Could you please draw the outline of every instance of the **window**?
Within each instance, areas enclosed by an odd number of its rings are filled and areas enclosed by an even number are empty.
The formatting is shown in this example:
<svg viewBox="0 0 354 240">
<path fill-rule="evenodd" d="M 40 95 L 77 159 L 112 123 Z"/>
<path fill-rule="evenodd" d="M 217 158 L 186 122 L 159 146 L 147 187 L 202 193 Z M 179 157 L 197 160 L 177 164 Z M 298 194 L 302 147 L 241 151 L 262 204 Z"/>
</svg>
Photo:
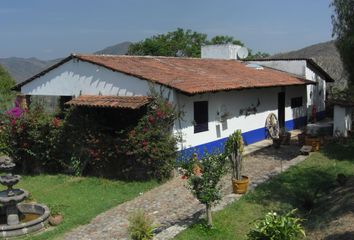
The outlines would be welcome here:
<svg viewBox="0 0 354 240">
<path fill-rule="evenodd" d="M 301 97 L 295 97 L 297 98 L 292 98 L 291 101 L 291 108 L 295 108 L 302 107 L 303 105 L 303 98 Z"/>
<path fill-rule="evenodd" d="M 194 102 L 194 133 L 200 133 L 198 132 L 208 131 L 208 102 L 206 101 L 200 101 L 198 102 Z"/>
</svg>

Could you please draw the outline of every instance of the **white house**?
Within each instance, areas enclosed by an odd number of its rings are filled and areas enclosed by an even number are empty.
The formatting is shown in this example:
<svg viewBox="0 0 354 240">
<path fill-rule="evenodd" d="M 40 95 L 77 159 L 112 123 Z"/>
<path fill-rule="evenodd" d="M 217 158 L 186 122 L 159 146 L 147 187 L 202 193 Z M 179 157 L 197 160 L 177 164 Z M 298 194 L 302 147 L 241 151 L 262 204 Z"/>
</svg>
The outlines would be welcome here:
<svg viewBox="0 0 354 240">
<path fill-rule="evenodd" d="M 75 97 L 77 105 L 85 106 L 106 107 L 104 101 L 99 104 L 94 104 L 86 99 L 102 96 L 110 96 L 116 107 L 128 106 L 132 100 L 139 106 L 147 99 L 140 96 L 147 96 L 151 83 L 156 87 L 164 87 L 170 102 L 176 104 L 185 114 L 183 118 L 174 123 L 174 132 L 182 137 L 182 141 L 178 147 L 180 151 L 199 150 L 218 148 L 224 143 L 227 137 L 237 129 L 241 129 L 247 145 L 265 139 L 266 135 L 265 122 L 268 115 L 275 112 L 281 124 L 290 130 L 305 124 L 307 119 L 308 104 L 308 88 L 314 84 L 325 86 L 325 81 L 332 81 L 323 74 L 323 69 L 314 69 L 306 75 L 297 75 L 236 60 L 187 58 L 95 55 L 77 55 L 73 54 L 66 58 L 59 63 L 36 75 L 16 87 L 23 95 L 42 95 Z M 315 78 L 318 82 L 314 82 L 311 74 L 315 74 Z M 325 105 L 320 105 L 321 112 Z"/>
<path fill-rule="evenodd" d="M 251 61 L 250 62 L 258 64 L 267 67 L 283 71 L 303 77 L 316 83 L 315 85 L 307 85 L 307 97 L 308 117 L 311 117 L 314 110 L 316 113 L 317 119 L 322 119 L 325 115 L 325 105 L 327 93 L 326 90 L 326 82 L 333 82 L 334 80 L 318 65 L 312 59 L 304 58 L 298 58 L 294 59 L 262 59 Z"/>
</svg>

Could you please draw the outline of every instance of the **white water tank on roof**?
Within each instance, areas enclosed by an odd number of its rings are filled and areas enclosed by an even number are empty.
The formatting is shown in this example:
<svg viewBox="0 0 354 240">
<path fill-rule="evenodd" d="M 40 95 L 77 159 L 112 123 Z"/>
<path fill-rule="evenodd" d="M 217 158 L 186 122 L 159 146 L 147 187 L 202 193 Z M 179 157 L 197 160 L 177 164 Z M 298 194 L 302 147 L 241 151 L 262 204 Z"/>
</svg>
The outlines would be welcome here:
<svg viewBox="0 0 354 240">
<path fill-rule="evenodd" d="M 210 45 L 202 46 L 201 51 L 201 58 L 218 59 L 237 59 L 241 57 L 237 55 L 240 50 L 241 50 L 243 56 L 244 56 L 247 57 L 247 53 L 246 56 L 245 55 L 246 50 L 247 52 L 247 48 L 238 45 L 230 44 L 223 44 L 219 45 Z"/>
</svg>

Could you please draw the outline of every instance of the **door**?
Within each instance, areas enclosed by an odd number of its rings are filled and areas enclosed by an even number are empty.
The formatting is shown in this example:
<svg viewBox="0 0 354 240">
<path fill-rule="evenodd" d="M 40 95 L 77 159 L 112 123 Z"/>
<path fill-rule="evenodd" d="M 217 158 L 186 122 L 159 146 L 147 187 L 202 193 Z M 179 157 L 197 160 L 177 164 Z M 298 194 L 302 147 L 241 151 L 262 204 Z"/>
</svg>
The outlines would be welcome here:
<svg viewBox="0 0 354 240">
<path fill-rule="evenodd" d="M 279 127 L 282 128 L 285 126 L 285 92 L 279 92 L 278 95 L 278 115 Z"/>
</svg>

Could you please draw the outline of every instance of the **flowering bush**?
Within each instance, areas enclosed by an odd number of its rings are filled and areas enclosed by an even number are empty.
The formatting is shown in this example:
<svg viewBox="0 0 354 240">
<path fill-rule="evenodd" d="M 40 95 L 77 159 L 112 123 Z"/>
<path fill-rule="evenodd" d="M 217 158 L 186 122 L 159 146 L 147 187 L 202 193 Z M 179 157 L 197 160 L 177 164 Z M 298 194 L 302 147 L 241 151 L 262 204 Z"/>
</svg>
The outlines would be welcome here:
<svg viewBox="0 0 354 240">
<path fill-rule="evenodd" d="M 44 171 L 65 171 L 76 175 L 91 174 L 98 176 L 104 176 L 126 178 L 154 178 L 162 180 L 170 176 L 174 166 L 176 155 L 176 139 L 172 133 L 173 123 L 178 115 L 174 107 L 161 97 L 155 95 L 147 109 L 133 112 L 115 111 L 104 109 L 96 110 L 81 108 L 72 108 L 65 112 L 64 119 L 45 113 L 41 106 L 36 105 L 32 106 L 30 111 L 23 111 L 19 105 L 1 115 L 0 146 L 3 146 L 1 151 L 13 157 L 24 172 L 30 173 Z M 115 120 L 119 119 L 119 124 L 113 121 L 113 126 L 108 126 L 106 121 L 111 119 Z M 109 117 L 101 117 L 104 113 Z"/>
<path fill-rule="evenodd" d="M 279 215 L 274 212 L 270 212 L 265 215 L 265 217 L 256 221 L 254 229 L 249 232 L 248 237 L 249 240 L 292 240 L 299 239 L 306 236 L 303 228 L 301 225 L 302 220 L 293 216 L 296 210 L 295 209 L 284 215 Z"/>
<path fill-rule="evenodd" d="M 149 176 L 162 180 L 170 176 L 175 164 L 177 139 L 172 133 L 172 127 L 174 122 L 178 116 L 176 109 L 169 103 L 160 97 L 155 97 L 148 107 L 147 114 L 140 119 L 136 127 L 129 131 L 127 139 L 128 142 L 126 154 L 133 157 L 140 166 L 144 168 Z"/>
<path fill-rule="evenodd" d="M 34 105 L 30 111 L 26 111 L 17 106 L 1 115 L 2 129 L 1 127 L 0 137 L 2 144 L 2 152 L 12 157 L 22 169 L 25 173 L 31 173 L 39 171 L 44 167 L 49 168 L 52 166 L 51 158 L 52 148 L 55 144 L 56 138 L 56 134 L 59 128 L 59 122 L 55 126 L 52 122 L 52 116 L 45 113 L 39 105 Z"/>
</svg>

